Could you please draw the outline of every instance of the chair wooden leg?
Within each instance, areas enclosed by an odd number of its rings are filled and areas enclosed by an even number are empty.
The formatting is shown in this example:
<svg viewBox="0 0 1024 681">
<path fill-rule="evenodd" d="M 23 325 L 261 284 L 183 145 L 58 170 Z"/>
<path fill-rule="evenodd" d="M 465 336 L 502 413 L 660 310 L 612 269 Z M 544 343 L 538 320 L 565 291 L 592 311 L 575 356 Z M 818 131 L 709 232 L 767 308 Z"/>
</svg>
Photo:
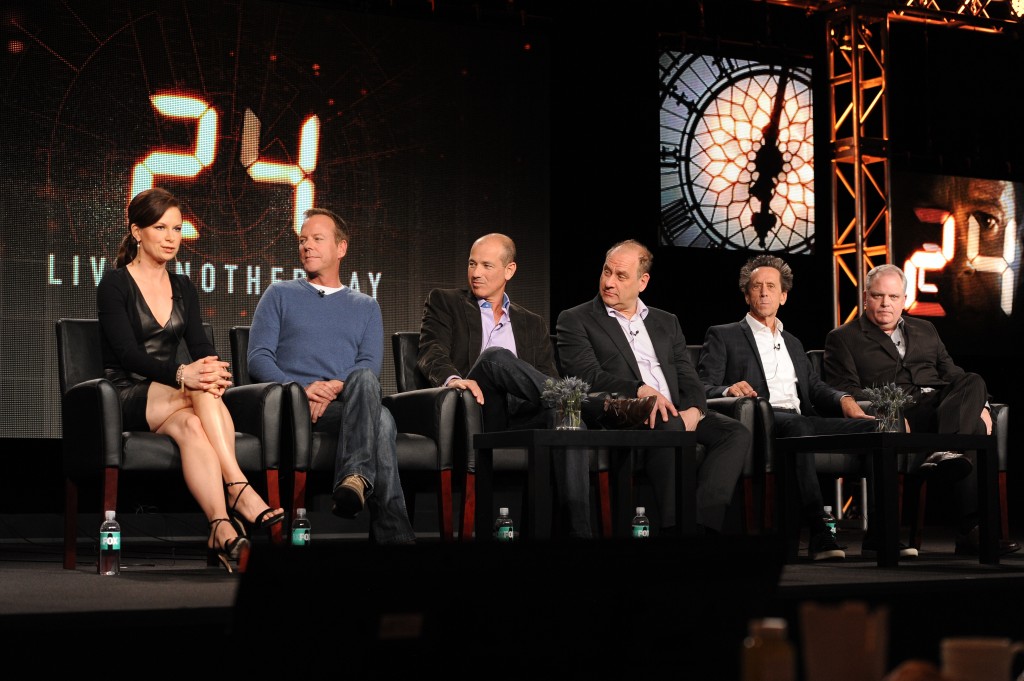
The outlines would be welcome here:
<svg viewBox="0 0 1024 681">
<path fill-rule="evenodd" d="M 266 473 L 267 504 L 272 510 L 281 507 L 281 499 L 279 483 L 279 470 L 267 470 Z M 271 527 L 270 534 L 271 542 L 276 545 L 280 545 L 284 543 L 284 522 L 280 522 Z"/>
<path fill-rule="evenodd" d="M 907 476 L 900 474 L 898 487 L 899 495 L 899 516 L 901 519 L 905 496 L 907 505 L 913 514 L 908 543 L 910 547 L 920 549 L 922 540 L 925 517 L 927 483 L 922 480 L 918 484 L 910 483 L 911 487 L 907 489 Z"/>
<path fill-rule="evenodd" d="M 764 517 L 763 526 L 766 531 L 772 530 L 775 526 L 775 508 L 776 492 L 775 477 L 774 473 L 766 473 L 764 485 Z"/>
<path fill-rule="evenodd" d="M 1000 537 L 1004 540 L 1009 540 L 1008 520 L 1007 485 L 1007 471 L 1000 471 L 998 474 L 999 498 L 1001 525 Z"/>
<path fill-rule="evenodd" d="M 475 520 L 476 505 L 475 492 L 475 473 L 467 472 L 465 478 L 464 491 L 463 510 L 460 522 L 460 528 L 459 537 L 460 541 L 468 541 L 473 539 Z"/>
<path fill-rule="evenodd" d="M 307 472 L 295 470 L 293 474 L 292 509 L 293 514 L 296 509 L 306 507 L 306 484 Z"/>
<path fill-rule="evenodd" d="M 69 477 L 65 477 L 64 540 L 64 551 L 63 568 L 74 570 L 76 566 L 77 530 L 78 495 L 77 484 Z"/>
<path fill-rule="evenodd" d="M 743 487 L 744 505 L 745 513 L 744 517 L 745 521 L 745 534 L 750 535 L 755 534 L 756 524 L 756 515 L 754 507 L 754 496 L 753 479 L 750 477 L 743 477 Z"/>
<path fill-rule="evenodd" d="M 107 510 L 117 510 L 118 484 L 118 469 L 111 467 L 104 468 L 103 493 L 103 506 L 100 510 L 101 514 Z"/>
<path fill-rule="evenodd" d="M 439 514 L 438 518 L 441 541 L 448 542 L 453 541 L 453 510 L 451 470 L 441 470 L 438 481 L 438 510 Z"/>
<path fill-rule="evenodd" d="M 608 471 L 600 471 L 596 473 L 597 483 L 597 498 L 598 502 L 600 531 L 603 538 L 608 538 L 612 537 L 612 523 L 610 493 L 610 476 Z"/>
</svg>

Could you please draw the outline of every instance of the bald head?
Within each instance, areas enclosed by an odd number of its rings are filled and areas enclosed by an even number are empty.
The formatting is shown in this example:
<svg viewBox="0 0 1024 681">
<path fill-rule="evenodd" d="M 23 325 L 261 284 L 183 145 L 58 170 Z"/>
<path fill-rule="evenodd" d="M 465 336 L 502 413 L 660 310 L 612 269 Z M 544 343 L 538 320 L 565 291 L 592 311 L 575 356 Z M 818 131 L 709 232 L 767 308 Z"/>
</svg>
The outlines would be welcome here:
<svg viewBox="0 0 1024 681">
<path fill-rule="evenodd" d="M 506 266 L 515 261 L 516 253 L 515 245 L 512 239 L 506 235 L 499 233 L 491 233 L 480 237 L 474 242 L 470 252 L 478 246 L 498 246 L 501 250 L 501 265 Z"/>
<path fill-rule="evenodd" d="M 501 233 L 490 233 L 479 238 L 472 244 L 468 265 L 468 281 L 470 289 L 476 297 L 490 302 L 495 309 L 500 309 L 507 283 L 512 277 L 516 270 L 514 241 Z"/>
</svg>

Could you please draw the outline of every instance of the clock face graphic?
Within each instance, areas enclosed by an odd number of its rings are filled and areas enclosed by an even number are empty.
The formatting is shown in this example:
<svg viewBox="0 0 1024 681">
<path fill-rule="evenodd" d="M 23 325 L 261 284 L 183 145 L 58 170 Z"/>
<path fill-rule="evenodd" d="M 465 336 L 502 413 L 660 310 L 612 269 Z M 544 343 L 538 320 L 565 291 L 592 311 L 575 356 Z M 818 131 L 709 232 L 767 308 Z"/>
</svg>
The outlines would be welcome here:
<svg viewBox="0 0 1024 681">
<path fill-rule="evenodd" d="M 810 69 L 667 51 L 660 58 L 660 133 L 661 211 L 659 241 L 662 245 L 798 253 L 809 253 L 813 251 L 814 223 L 813 113 Z"/>
</svg>

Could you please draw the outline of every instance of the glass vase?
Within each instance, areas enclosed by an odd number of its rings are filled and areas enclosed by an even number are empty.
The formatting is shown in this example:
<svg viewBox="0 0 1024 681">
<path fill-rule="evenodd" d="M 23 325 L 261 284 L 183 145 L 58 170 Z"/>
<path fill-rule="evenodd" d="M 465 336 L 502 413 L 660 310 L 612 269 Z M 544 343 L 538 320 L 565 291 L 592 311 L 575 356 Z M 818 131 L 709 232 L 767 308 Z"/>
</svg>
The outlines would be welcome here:
<svg viewBox="0 0 1024 681">
<path fill-rule="evenodd" d="M 900 412 L 898 409 L 881 407 L 876 410 L 876 428 L 877 432 L 901 432 L 900 423 Z"/>
<path fill-rule="evenodd" d="M 556 429 L 563 430 L 577 430 L 581 429 L 581 408 L 582 396 L 566 399 L 559 403 L 557 410 L 557 422 Z"/>
</svg>

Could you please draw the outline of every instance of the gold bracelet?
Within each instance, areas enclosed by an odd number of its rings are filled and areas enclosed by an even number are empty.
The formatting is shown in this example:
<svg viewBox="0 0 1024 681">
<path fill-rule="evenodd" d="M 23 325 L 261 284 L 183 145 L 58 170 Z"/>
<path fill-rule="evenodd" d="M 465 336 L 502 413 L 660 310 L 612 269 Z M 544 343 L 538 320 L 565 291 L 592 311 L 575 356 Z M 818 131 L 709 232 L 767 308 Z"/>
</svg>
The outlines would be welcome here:
<svg viewBox="0 0 1024 681">
<path fill-rule="evenodd" d="M 180 389 L 184 394 L 185 388 L 184 375 L 186 364 L 181 364 L 178 368 L 176 374 L 176 381 L 179 385 Z"/>
</svg>

